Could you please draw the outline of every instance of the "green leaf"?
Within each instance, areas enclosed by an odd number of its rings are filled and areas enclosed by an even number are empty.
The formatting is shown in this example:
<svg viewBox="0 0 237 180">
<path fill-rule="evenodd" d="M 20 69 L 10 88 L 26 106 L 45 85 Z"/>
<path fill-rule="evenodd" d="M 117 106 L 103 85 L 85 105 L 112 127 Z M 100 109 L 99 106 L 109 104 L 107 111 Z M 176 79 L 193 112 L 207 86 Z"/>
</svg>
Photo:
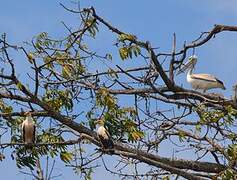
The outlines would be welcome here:
<svg viewBox="0 0 237 180">
<path fill-rule="evenodd" d="M 182 142 L 184 141 L 186 137 L 186 133 L 182 131 L 179 131 L 179 141 Z"/>
<path fill-rule="evenodd" d="M 201 132 L 201 124 L 197 124 L 195 127 L 196 131 Z"/>
<path fill-rule="evenodd" d="M 97 32 L 99 31 L 97 24 L 98 26 L 98 24 L 95 20 L 94 18 L 90 18 L 92 19 L 88 19 L 85 23 L 88 28 L 87 29 L 87 30 L 93 38 L 94 37 L 95 37 Z"/>
<path fill-rule="evenodd" d="M 63 63 L 62 71 L 62 75 L 67 78 L 69 78 L 73 76 L 74 74 L 75 76 L 75 71 L 73 67 L 73 65 L 65 63 L 64 65 Z"/>
<path fill-rule="evenodd" d="M 125 47 L 123 47 L 119 49 L 119 53 L 122 60 L 127 59 L 129 55 L 128 49 Z"/>
<path fill-rule="evenodd" d="M 21 82 L 18 82 L 17 85 L 16 85 L 19 90 L 22 90 L 23 88 L 23 86 Z"/>
<path fill-rule="evenodd" d="M 62 151 L 60 154 L 60 156 L 61 160 L 65 162 L 66 163 L 68 163 L 72 160 L 73 154 L 65 151 Z"/>
<path fill-rule="evenodd" d="M 122 34 L 120 35 L 119 36 L 119 41 L 124 42 L 126 40 L 131 41 L 135 41 L 136 40 L 136 36 L 135 36 L 131 34 Z"/>
<path fill-rule="evenodd" d="M 21 167 L 26 166 L 32 170 L 34 170 L 34 167 L 36 163 L 36 161 L 35 157 L 30 156 L 26 156 L 26 157 L 17 158 L 16 161 L 18 168 L 23 168 Z"/>
<path fill-rule="evenodd" d="M 137 46 L 133 46 L 132 48 L 133 52 L 136 57 L 141 54 L 141 51 L 139 47 Z"/>
<path fill-rule="evenodd" d="M 52 69 L 54 67 L 53 62 L 54 59 L 52 57 L 48 56 L 44 57 L 43 56 L 43 60 L 46 65 L 46 67 Z"/>
<path fill-rule="evenodd" d="M 31 52 L 30 51 L 27 55 L 28 61 L 32 64 L 33 64 L 34 56 L 35 55 Z"/>
</svg>

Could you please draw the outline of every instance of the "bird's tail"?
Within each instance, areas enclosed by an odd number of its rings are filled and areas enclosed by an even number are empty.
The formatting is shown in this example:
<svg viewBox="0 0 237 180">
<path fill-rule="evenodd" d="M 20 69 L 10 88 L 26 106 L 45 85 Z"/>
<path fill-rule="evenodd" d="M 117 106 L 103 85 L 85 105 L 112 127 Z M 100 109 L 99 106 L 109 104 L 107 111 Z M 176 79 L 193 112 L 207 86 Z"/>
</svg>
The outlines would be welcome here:
<svg viewBox="0 0 237 180">
<path fill-rule="evenodd" d="M 108 147 L 107 145 L 108 152 L 109 154 L 113 154 L 114 152 L 114 144 L 112 140 L 110 138 L 107 143 Z"/>
<path fill-rule="evenodd" d="M 29 153 L 31 153 L 33 148 L 33 144 L 31 143 L 27 143 L 25 146 L 26 151 Z"/>
<path fill-rule="evenodd" d="M 108 141 L 108 149 L 113 149 L 114 148 L 114 144 L 112 140 L 110 138 Z"/>
<path fill-rule="evenodd" d="M 114 152 L 114 144 L 111 138 L 106 138 L 106 139 L 100 136 L 99 137 L 102 144 L 103 148 L 105 151 L 106 152 L 109 154 L 113 154 Z"/>
</svg>

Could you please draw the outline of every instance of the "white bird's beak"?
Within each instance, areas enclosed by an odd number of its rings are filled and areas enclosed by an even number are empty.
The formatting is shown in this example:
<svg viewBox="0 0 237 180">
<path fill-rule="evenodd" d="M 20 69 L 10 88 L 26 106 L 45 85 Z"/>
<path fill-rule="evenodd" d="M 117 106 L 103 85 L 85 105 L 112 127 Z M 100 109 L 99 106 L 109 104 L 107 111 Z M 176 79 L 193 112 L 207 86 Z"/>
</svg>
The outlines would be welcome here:
<svg viewBox="0 0 237 180">
<path fill-rule="evenodd" d="M 180 68 L 180 69 L 177 73 L 176 75 L 178 75 L 184 72 L 188 69 L 190 68 L 194 68 L 194 67 L 197 62 L 197 57 L 195 56 L 193 57 L 192 55 L 189 59 L 189 61 L 182 66 L 184 67 Z"/>
</svg>

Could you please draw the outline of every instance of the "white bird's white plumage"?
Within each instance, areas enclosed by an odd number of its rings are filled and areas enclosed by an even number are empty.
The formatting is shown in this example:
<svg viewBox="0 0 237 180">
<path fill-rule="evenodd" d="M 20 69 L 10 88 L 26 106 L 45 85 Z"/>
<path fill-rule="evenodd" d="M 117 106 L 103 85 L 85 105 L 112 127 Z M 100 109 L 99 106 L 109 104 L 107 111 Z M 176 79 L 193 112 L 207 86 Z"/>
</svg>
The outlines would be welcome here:
<svg viewBox="0 0 237 180">
<path fill-rule="evenodd" d="M 214 76 L 209 74 L 193 74 L 193 70 L 197 61 L 197 57 L 195 56 L 191 56 L 188 61 L 187 64 L 185 64 L 183 68 L 180 69 L 179 73 L 184 71 L 188 69 L 189 69 L 187 75 L 187 80 L 191 85 L 193 89 L 200 89 L 204 91 L 204 92 L 209 89 L 218 88 L 224 89 L 225 91 L 225 87 L 222 81 L 221 81 Z"/>
<path fill-rule="evenodd" d="M 109 136 L 107 130 L 103 127 L 105 126 L 100 126 L 97 131 L 97 133 L 98 135 L 103 137 L 105 139 L 109 139 Z"/>
<path fill-rule="evenodd" d="M 32 117 L 30 113 L 28 113 L 25 120 L 24 120 L 22 124 L 23 140 L 26 144 L 30 144 L 34 143 L 35 137 L 35 124 Z"/>
</svg>

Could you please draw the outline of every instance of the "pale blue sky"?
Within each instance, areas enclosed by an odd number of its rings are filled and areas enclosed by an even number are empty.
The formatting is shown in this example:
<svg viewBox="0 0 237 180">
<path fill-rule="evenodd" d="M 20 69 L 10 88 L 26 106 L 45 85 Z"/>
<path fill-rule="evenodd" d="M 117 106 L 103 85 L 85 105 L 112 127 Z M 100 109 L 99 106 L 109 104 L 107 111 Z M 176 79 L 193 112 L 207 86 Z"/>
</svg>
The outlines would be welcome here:
<svg viewBox="0 0 237 180">
<path fill-rule="evenodd" d="M 97 11 L 97 13 L 122 30 L 136 35 L 140 39 L 145 41 L 148 40 L 156 47 L 160 47 L 160 51 L 170 51 L 172 46 L 172 36 L 175 31 L 177 38 L 177 46 L 181 47 L 184 41 L 190 42 L 200 35 L 201 32 L 210 30 L 214 24 L 218 24 L 237 25 L 237 13 L 236 8 L 237 2 L 234 0 L 223 1 L 223 0 L 163 0 L 122 0 L 118 1 L 104 0 L 85 0 L 81 2 L 82 7 L 90 6 L 94 6 Z M 63 37 L 65 30 L 60 21 L 63 21 L 70 25 L 75 27 L 79 22 L 77 17 L 66 12 L 59 4 L 60 2 L 73 7 L 68 0 L 60 1 L 47 0 L 35 1 L 30 0 L 18 1 L 9 0 L 1 2 L 0 21 L 0 34 L 6 32 L 11 43 L 16 44 L 22 44 L 23 41 L 29 41 L 35 35 L 44 31 L 55 37 Z M 195 72 L 207 72 L 215 75 L 225 83 L 227 89 L 224 93 L 228 98 L 231 94 L 232 85 L 237 83 L 236 75 L 237 61 L 237 33 L 223 33 L 218 35 L 206 45 L 196 50 L 196 54 L 200 58 Z M 15 162 L 11 160 L 8 156 L 6 161 L 0 162 L 0 172 L 4 172 L 4 179 L 31 179 L 19 173 L 15 166 Z M 108 31 L 102 31 L 99 36 L 101 44 L 97 44 L 91 45 L 95 50 L 102 51 L 110 45 L 114 39 Z M 65 173 L 62 179 L 81 179 L 73 174 L 70 170 L 66 170 L 60 165 L 58 169 L 59 171 L 63 170 Z M 190 86 L 186 83 L 184 75 L 180 75 L 177 82 L 182 83 L 185 87 L 190 88 Z M 96 179 L 101 179 L 105 174 L 97 172 L 94 177 Z M 25 67 L 18 65 L 19 69 L 24 70 Z M 216 91 L 223 92 L 221 89 Z M 16 57 L 17 61 L 21 60 Z"/>
</svg>

